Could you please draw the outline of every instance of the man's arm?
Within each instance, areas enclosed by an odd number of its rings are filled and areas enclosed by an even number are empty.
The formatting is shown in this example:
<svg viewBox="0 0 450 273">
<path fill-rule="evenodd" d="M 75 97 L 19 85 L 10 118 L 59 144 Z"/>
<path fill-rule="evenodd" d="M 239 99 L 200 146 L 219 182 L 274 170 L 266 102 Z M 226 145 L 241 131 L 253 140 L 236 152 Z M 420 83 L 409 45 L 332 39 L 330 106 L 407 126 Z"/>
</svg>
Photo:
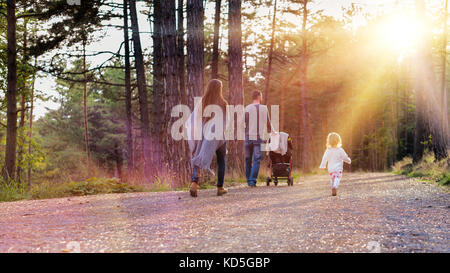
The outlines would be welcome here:
<svg viewBox="0 0 450 273">
<path fill-rule="evenodd" d="M 266 106 L 267 112 L 267 123 L 266 121 L 267 130 L 268 134 L 270 132 L 275 132 L 274 128 L 272 126 L 269 112 L 268 107 L 269 106 Z"/>
<path fill-rule="evenodd" d="M 248 128 L 249 119 L 249 115 L 248 110 L 247 112 L 245 108 L 244 112 L 245 110 L 244 114 L 245 112 L 245 120 L 244 124 L 245 128 Z"/>
</svg>

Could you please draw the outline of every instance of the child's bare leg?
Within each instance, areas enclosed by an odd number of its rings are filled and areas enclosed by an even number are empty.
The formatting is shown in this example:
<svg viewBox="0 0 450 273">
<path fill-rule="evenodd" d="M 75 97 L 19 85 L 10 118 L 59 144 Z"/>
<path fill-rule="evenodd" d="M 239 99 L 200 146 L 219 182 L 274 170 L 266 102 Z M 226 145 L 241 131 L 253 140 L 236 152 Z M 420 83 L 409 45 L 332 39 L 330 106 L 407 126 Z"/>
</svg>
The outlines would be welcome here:
<svg viewBox="0 0 450 273">
<path fill-rule="evenodd" d="M 341 177 L 335 177 L 333 187 L 337 189 L 338 188 Z"/>
<path fill-rule="evenodd" d="M 334 174 L 332 174 L 331 177 L 331 182 L 332 192 L 332 196 L 335 196 L 336 194 L 336 190 L 334 185 L 335 183 L 336 178 Z"/>
<path fill-rule="evenodd" d="M 337 189 L 342 176 L 342 172 L 338 172 L 340 173 L 337 173 L 333 176 L 334 180 L 334 182 L 332 188 L 332 195 L 335 196 L 337 195 Z"/>
</svg>

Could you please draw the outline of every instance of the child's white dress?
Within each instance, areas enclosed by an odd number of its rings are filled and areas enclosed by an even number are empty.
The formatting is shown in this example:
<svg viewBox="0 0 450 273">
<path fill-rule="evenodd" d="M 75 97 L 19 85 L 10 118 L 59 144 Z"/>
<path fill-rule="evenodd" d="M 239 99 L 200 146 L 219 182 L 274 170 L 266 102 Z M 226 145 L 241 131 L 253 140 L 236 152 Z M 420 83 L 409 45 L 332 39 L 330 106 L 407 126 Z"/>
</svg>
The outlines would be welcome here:
<svg viewBox="0 0 450 273">
<path fill-rule="evenodd" d="M 327 148 L 323 156 L 322 161 L 319 168 L 325 168 L 328 161 L 328 171 L 331 177 L 331 185 L 333 188 L 337 188 L 339 184 L 340 180 L 342 176 L 343 166 L 343 161 L 351 165 L 351 160 L 346 153 L 343 148 Z"/>
</svg>

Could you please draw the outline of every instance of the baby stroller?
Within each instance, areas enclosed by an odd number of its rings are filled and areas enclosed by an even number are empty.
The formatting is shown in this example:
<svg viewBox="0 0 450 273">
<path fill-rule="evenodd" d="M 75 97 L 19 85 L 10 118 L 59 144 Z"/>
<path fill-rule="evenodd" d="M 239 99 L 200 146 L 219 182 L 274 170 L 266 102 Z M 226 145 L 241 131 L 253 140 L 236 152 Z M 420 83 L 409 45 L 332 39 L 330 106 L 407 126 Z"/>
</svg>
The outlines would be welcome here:
<svg viewBox="0 0 450 273">
<path fill-rule="evenodd" d="M 291 176 L 292 166 L 292 141 L 288 134 L 280 132 L 278 136 L 272 135 L 269 141 L 269 159 L 270 176 L 267 177 L 267 186 L 269 186 L 272 181 L 277 187 L 279 178 L 287 179 L 288 186 L 293 186 L 293 177 Z M 273 142 L 279 142 L 277 144 Z"/>
</svg>

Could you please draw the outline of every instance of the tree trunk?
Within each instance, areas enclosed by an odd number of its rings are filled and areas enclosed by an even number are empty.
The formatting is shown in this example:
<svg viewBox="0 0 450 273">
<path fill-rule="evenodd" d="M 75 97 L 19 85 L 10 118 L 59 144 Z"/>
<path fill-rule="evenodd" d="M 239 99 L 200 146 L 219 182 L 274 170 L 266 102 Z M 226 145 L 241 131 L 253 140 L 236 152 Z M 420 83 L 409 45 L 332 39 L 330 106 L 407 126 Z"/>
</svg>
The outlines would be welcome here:
<svg viewBox="0 0 450 273">
<path fill-rule="evenodd" d="M 116 165 L 117 175 L 121 181 L 123 179 L 122 172 L 123 162 L 123 158 L 121 150 L 118 144 L 116 142 L 114 149 L 114 158 L 116 162 Z"/>
<path fill-rule="evenodd" d="M 426 118 L 427 112 L 427 106 L 428 102 L 426 102 L 427 98 L 425 92 L 425 76 L 424 74 L 426 69 L 423 66 L 424 54 L 425 47 L 422 40 L 417 51 L 416 60 L 421 63 L 416 65 L 415 70 L 416 77 L 415 78 L 415 102 L 416 106 L 415 115 L 414 148 L 413 153 L 413 162 L 418 163 L 422 159 L 425 148 L 423 142 L 427 140 L 427 135 L 429 134 L 429 130 Z M 416 15 L 419 20 L 423 20 L 425 4 L 420 0 L 415 0 Z"/>
<path fill-rule="evenodd" d="M 20 144 L 18 148 L 18 154 L 16 174 L 16 179 L 18 183 L 22 183 L 22 174 L 23 156 L 25 144 L 25 132 L 24 132 L 26 108 L 26 100 L 25 95 L 27 87 L 27 81 L 23 80 L 20 85 L 19 89 L 21 90 L 20 99 L 20 107 L 21 105 L 20 114 L 20 119 L 19 126 L 20 130 L 18 132 L 19 134 Z M 24 29 L 23 36 L 23 54 L 21 62 L 24 64 L 28 64 L 28 58 L 26 48 L 27 50 L 27 19 L 24 19 L 24 23 L 23 28 Z"/>
<path fill-rule="evenodd" d="M 281 131 L 284 127 L 285 121 L 284 122 L 285 116 L 285 107 L 284 107 L 286 99 L 285 98 L 286 89 L 287 87 L 291 82 L 299 73 L 302 67 L 298 66 L 297 67 L 287 78 L 284 74 L 281 77 L 281 85 L 280 90 L 281 88 L 281 95 L 280 116 L 281 121 L 280 122 L 280 129 Z M 301 142 L 297 141 L 299 147 Z"/>
<path fill-rule="evenodd" d="M 163 157 L 163 148 L 165 144 L 163 132 L 164 124 L 164 101 L 163 96 L 164 96 L 162 64 L 162 44 L 161 29 L 162 13 L 160 1 L 154 1 L 153 12 L 153 90 L 152 94 L 153 98 L 152 103 L 152 122 L 152 134 L 155 139 L 153 147 L 153 156 L 155 159 L 155 166 L 159 171 L 162 167 Z"/>
<path fill-rule="evenodd" d="M 393 143 L 392 163 L 394 163 L 396 161 L 397 149 L 396 130 L 396 123 L 394 111 L 394 107 L 393 96 L 394 91 L 393 89 L 390 93 L 390 97 L 389 98 L 390 102 L 390 106 L 391 124 L 391 135 Z"/>
<path fill-rule="evenodd" d="M 327 129 L 327 108 L 325 107 L 323 111 L 322 118 L 321 130 L 322 135 L 321 148 L 326 147 L 326 141 L 328 132 Z"/>
<path fill-rule="evenodd" d="M 229 103 L 232 105 L 243 105 L 243 87 L 242 80 L 243 82 L 242 65 L 242 42 L 241 19 L 241 0 L 229 0 L 229 38 L 228 61 L 229 83 Z M 233 158 L 231 167 L 237 170 L 242 169 L 243 163 L 243 145 L 242 141 L 236 141 L 238 140 L 230 142 L 230 158 Z M 235 128 L 237 128 L 237 124 L 235 122 Z"/>
<path fill-rule="evenodd" d="M 216 0 L 215 3 L 215 12 L 214 33 L 213 44 L 212 61 L 211 68 L 212 66 L 212 71 L 211 78 L 214 79 L 218 79 L 218 75 L 219 55 L 219 44 L 220 30 L 221 4 L 221 0 Z"/>
<path fill-rule="evenodd" d="M 19 126 L 20 130 L 18 131 L 19 133 L 19 142 L 17 164 L 16 173 L 16 181 L 21 184 L 22 182 L 22 173 L 23 155 L 25 142 L 24 129 L 23 131 L 25 124 L 25 112 L 26 104 L 25 99 L 24 90 L 22 90 L 22 94 L 20 96 L 20 117 Z M 24 87 L 25 89 L 25 84 Z"/>
<path fill-rule="evenodd" d="M 422 159 L 424 150 L 424 146 L 423 142 L 426 141 L 427 130 L 427 126 L 425 122 L 425 118 L 426 112 L 424 108 L 423 101 L 424 100 L 423 89 L 417 86 L 419 84 L 416 84 L 415 102 L 416 106 L 415 115 L 415 126 L 414 137 L 413 160 L 414 163 L 418 163 Z"/>
<path fill-rule="evenodd" d="M 409 145 L 408 132 L 409 112 L 409 96 L 408 91 L 406 88 L 404 91 L 404 97 L 405 103 L 403 111 L 404 111 L 404 118 L 405 122 L 404 133 L 405 152 L 404 155 L 407 155 L 409 150 L 408 149 Z"/>
<path fill-rule="evenodd" d="M 126 135 L 127 157 L 127 165 L 129 171 L 134 169 L 133 141 L 132 128 L 132 98 L 131 83 L 130 54 L 129 45 L 128 22 L 128 0 L 123 0 L 124 32 L 124 36 L 125 58 L 125 102 L 126 124 Z"/>
<path fill-rule="evenodd" d="M 35 82 L 37 69 L 37 57 L 35 57 L 34 63 L 34 67 L 31 90 L 30 106 L 29 123 L 29 133 L 28 137 L 29 137 L 28 149 L 28 153 L 31 158 L 32 152 L 32 140 L 33 134 L 32 136 L 33 122 L 34 101 Z M 29 187 L 31 184 L 32 161 L 30 160 L 28 167 L 27 179 L 27 183 Z"/>
<path fill-rule="evenodd" d="M 286 90 L 284 85 L 282 84 L 281 91 L 280 89 L 281 94 L 280 103 L 280 126 L 279 130 L 282 131 L 284 131 L 285 117 L 285 102 Z M 285 78 L 284 73 L 281 77 L 282 83 L 284 83 L 285 82 Z"/>
<path fill-rule="evenodd" d="M 417 88 L 416 89 L 416 98 L 422 98 L 422 100 L 416 101 L 416 122 L 420 123 L 423 118 L 427 124 L 423 125 L 416 123 L 416 135 L 420 129 L 420 133 L 428 133 L 420 128 L 422 126 L 427 129 L 432 138 L 431 139 L 431 144 L 434 154 L 436 160 L 447 158 L 446 136 L 444 137 L 442 125 L 442 110 L 437 97 L 437 89 L 434 80 L 434 72 L 432 58 L 431 54 L 430 33 L 425 32 L 425 38 L 421 40 L 417 50 L 416 81 Z M 423 153 L 423 145 L 419 142 L 429 134 L 423 135 L 417 135 L 415 142 L 414 162 L 417 162 L 421 157 Z M 425 21 L 425 4 L 424 0 L 416 0 L 416 10 L 418 18 L 418 21 Z M 421 117 L 417 115 L 424 115 Z"/>
<path fill-rule="evenodd" d="M 83 85 L 83 114 L 84 120 L 85 140 L 85 146 L 87 157 L 88 168 L 90 168 L 90 164 L 91 160 L 90 161 L 89 140 L 88 124 L 87 109 L 87 83 L 86 62 L 86 53 L 85 49 L 86 45 L 86 39 L 84 39 L 83 42 L 83 74 L 84 78 Z"/>
<path fill-rule="evenodd" d="M 448 118 L 447 102 L 446 81 L 446 77 L 447 49 L 446 51 L 447 45 L 447 26 L 448 4 L 448 0 L 445 0 L 444 21 L 442 52 L 441 64 L 442 64 L 441 87 L 441 101 L 442 117 L 442 121 L 443 135 L 444 133 L 446 144 L 445 142 L 446 147 L 449 143 Z"/>
<path fill-rule="evenodd" d="M 185 45 L 184 34 L 184 0 L 178 0 L 178 16 L 177 20 L 178 24 L 177 29 L 177 44 L 178 66 L 178 71 L 179 89 L 181 104 L 186 105 L 188 104 L 188 100 L 186 90 L 186 83 L 185 60 L 185 56 L 184 49 Z M 189 177 L 189 167 L 190 169 L 189 153 L 186 142 L 181 140 L 180 147 L 180 170 L 179 174 L 183 181 L 188 181 Z"/>
<path fill-rule="evenodd" d="M 181 104 L 187 104 L 186 88 L 185 73 L 185 64 L 184 41 L 184 25 L 183 27 L 184 17 L 183 7 L 184 1 L 182 0 L 178 0 L 178 5 L 177 16 L 178 14 L 177 23 L 178 23 L 177 30 L 177 46 L 178 68 L 178 74 L 179 90 L 181 97 Z"/>
<path fill-rule="evenodd" d="M 307 46 L 306 27 L 308 11 L 307 8 L 308 1 L 305 0 L 302 4 L 303 21 L 302 24 L 302 45 L 300 63 L 301 70 L 300 75 L 301 84 L 300 89 L 300 101 L 301 113 L 300 117 L 301 121 L 301 129 L 302 139 L 301 162 L 302 170 L 306 172 L 310 171 L 311 165 L 311 141 L 308 136 L 309 128 L 310 125 L 308 115 L 309 115 L 307 97 L 307 73 L 308 65 Z"/>
<path fill-rule="evenodd" d="M 165 125 L 169 127 L 172 121 L 170 115 L 172 108 L 176 105 L 180 103 L 180 98 L 178 88 L 178 78 L 177 74 L 178 70 L 177 62 L 178 60 L 177 55 L 176 34 L 176 19 L 175 0 L 167 0 L 162 11 L 162 22 L 161 26 L 163 62 L 164 90 L 166 100 L 165 103 Z M 166 147 L 168 166 L 173 170 L 177 171 L 180 169 L 177 167 L 180 163 L 180 150 L 178 146 L 179 142 L 175 142 L 171 136 L 167 134 L 167 140 Z"/>
<path fill-rule="evenodd" d="M 203 0 L 187 0 L 187 90 L 188 104 L 193 110 L 193 101 L 195 96 L 203 96 L 204 80 L 204 32 L 203 25 L 204 13 Z"/>
<path fill-rule="evenodd" d="M 353 105 L 350 105 L 350 111 L 349 109 L 350 114 L 350 118 L 349 122 L 350 126 L 348 136 L 348 152 L 347 152 L 350 158 L 353 158 L 354 140 L 354 132 L 353 130 L 355 123 L 356 125 L 355 120 L 354 109 Z M 347 166 L 350 172 L 354 169 L 353 168 L 351 164 Z M 353 89 L 350 94 L 351 98 L 354 98 L 355 96 Z"/>
<path fill-rule="evenodd" d="M 7 79 L 7 90 L 6 94 L 7 112 L 7 130 L 5 154 L 5 165 L 4 174 L 5 180 L 13 180 L 15 176 L 16 158 L 17 130 L 17 72 L 16 29 L 16 0 L 7 0 L 7 64 L 8 68 Z"/>
<path fill-rule="evenodd" d="M 270 105 L 269 104 L 270 80 L 272 67 L 273 54 L 274 40 L 276 25 L 276 20 L 277 4 L 277 0 L 275 0 L 274 3 L 274 11 L 272 25 L 272 30 L 270 46 L 269 51 L 268 61 L 267 76 L 265 84 L 264 98 L 265 102 L 266 105 Z"/>
<path fill-rule="evenodd" d="M 144 164 L 144 171 L 146 176 L 149 178 L 152 170 L 152 165 L 150 156 L 149 113 L 148 107 L 147 92 L 145 70 L 140 39 L 138 22 L 136 8 L 136 0 L 130 0 L 130 11 L 132 34 L 134 49 L 135 65 L 136 63 L 137 84 L 139 99 L 141 122 L 141 130 L 142 144 Z"/>
</svg>

